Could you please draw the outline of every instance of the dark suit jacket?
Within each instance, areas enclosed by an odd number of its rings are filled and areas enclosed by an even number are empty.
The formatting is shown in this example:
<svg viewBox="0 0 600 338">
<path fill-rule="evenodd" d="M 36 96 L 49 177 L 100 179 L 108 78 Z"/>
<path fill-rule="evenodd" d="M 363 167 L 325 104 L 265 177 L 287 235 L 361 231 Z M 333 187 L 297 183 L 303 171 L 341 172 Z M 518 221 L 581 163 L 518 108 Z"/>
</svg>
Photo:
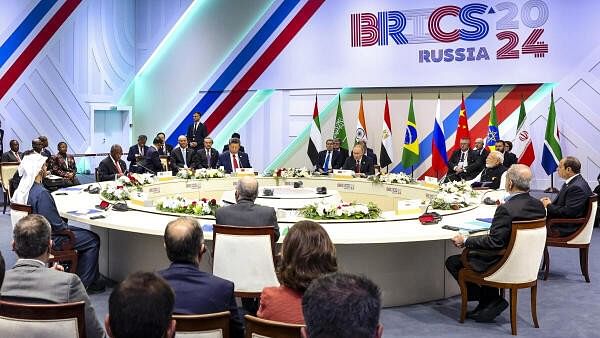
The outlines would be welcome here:
<svg viewBox="0 0 600 338">
<path fill-rule="evenodd" d="M 593 194 L 587 182 L 581 175 L 576 175 L 568 184 L 564 184 L 560 190 L 557 196 L 552 203 L 547 206 L 548 218 L 577 218 L 584 217 L 587 212 L 587 208 L 588 198 Z M 559 231 L 561 236 L 566 236 L 574 232 L 578 229 L 578 225 L 572 224 L 557 224 L 552 227 Z"/>
<path fill-rule="evenodd" d="M 13 153 L 13 152 L 9 150 L 8 152 L 3 153 L 1 158 L 1 162 L 20 162 Z M 18 152 L 19 158 L 21 159 L 23 158 L 23 154 L 22 152 Z"/>
<path fill-rule="evenodd" d="M 191 148 L 187 146 L 186 153 L 186 160 L 185 164 L 184 162 L 182 150 L 179 146 L 170 153 L 170 157 L 171 171 L 172 169 L 175 175 L 180 168 L 184 168 L 186 162 L 187 164 L 188 168 L 195 168 L 193 158 L 195 155 L 195 151 Z"/>
<path fill-rule="evenodd" d="M 504 155 L 504 161 L 503 163 L 504 167 L 508 168 L 512 165 L 517 163 L 518 160 L 515 154 L 510 152 L 505 152 Z"/>
<path fill-rule="evenodd" d="M 43 156 L 45 156 L 49 158 L 51 158 L 53 156 L 50 150 L 46 148 L 43 148 L 40 154 Z"/>
<path fill-rule="evenodd" d="M 115 179 L 115 175 L 119 173 L 118 172 L 111 157 L 108 156 L 100 162 L 98 168 L 98 177 L 99 181 L 110 181 Z M 121 167 L 121 171 L 125 174 L 127 169 L 125 161 L 119 159 L 119 166 Z"/>
<path fill-rule="evenodd" d="M 127 161 L 130 161 L 130 171 L 132 165 L 136 164 L 136 155 L 139 155 L 139 148 L 137 143 L 129 148 L 127 159 Z M 144 150 L 144 154 L 146 154 L 148 150 L 149 147 L 148 146 L 144 146 L 143 148 Z"/>
<path fill-rule="evenodd" d="M 230 311 L 231 315 L 230 320 L 230 331 L 231 337 L 243 337 L 244 333 L 244 326 L 238 310 L 234 295 L 234 284 L 229 281 L 199 270 L 198 267 L 188 263 L 173 263 L 166 269 L 158 272 L 168 283 L 174 291 L 175 295 L 175 300 L 174 313 L 179 314 L 205 314 L 226 311 Z"/>
<path fill-rule="evenodd" d="M 540 219 L 546 217 L 546 211 L 539 200 L 530 196 L 529 193 L 522 193 L 513 196 L 505 203 L 497 207 L 488 235 L 469 237 L 465 242 L 465 247 L 471 249 L 468 259 L 474 270 L 480 272 L 484 271 L 500 260 L 501 255 L 496 254 L 498 250 L 505 249 L 509 244 L 513 221 L 529 220 Z"/>
<path fill-rule="evenodd" d="M 360 173 L 362 173 L 368 175 L 374 175 L 375 173 L 374 167 L 373 163 L 371 159 L 365 155 L 364 154 L 360 162 Z M 349 156 L 351 157 L 346 158 L 345 162 L 342 168 L 342 169 L 355 171 L 355 167 L 356 161 L 353 156 Z"/>
<path fill-rule="evenodd" d="M 332 149 L 332 155 L 331 153 L 330 160 L 332 169 L 339 169 L 343 166 L 345 159 L 344 159 L 342 154 L 338 151 L 333 151 Z M 324 150 L 318 153 L 317 162 L 316 168 L 319 169 L 323 170 L 324 164 L 325 166 L 325 161 L 327 154 L 327 150 Z"/>
<path fill-rule="evenodd" d="M 342 163 L 346 162 L 345 161 L 349 156 L 349 151 L 345 149 L 341 148 L 335 151 L 338 151 L 342 156 Z"/>
<path fill-rule="evenodd" d="M 367 151 L 366 156 L 367 156 L 372 159 L 373 165 L 377 165 L 378 161 L 377 159 L 377 155 L 375 154 L 373 149 L 371 148 L 367 148 Z"/>
<path fill-rule="evenodd" d="M 270 225 L 274 226 L 275 232 L 275 241 L 277 241 L 280 235 L 275 209 L 271 207 L 263 206 L 255 204 L 249 200 L 241 199 L 235 204 L 222 207 L 217 209 L 215 217 L 216 219 L 216 224 L 224 225 L 243 226 L 251 227 L 254 226 L 266 226 Z"/>
<path fill-rule="evenodd" d="M 485 147 L 480 150 L 474 149 L 473 148 L 473 152 L 480 157 L 481 161 L 481 163 L 485 165 L 485 163 L 486 159 L 489 154 L 489 152 Z"/>
<path fill-rule="evenodd" d="M 484 165 L 481 161 L 481 157 L 475 152 L 471 150 L 468 150 L 467 155 L 467 166 L 465 167 L 465 171 L 458 174 L 454 171 L 454 167 L 458 165 L 461 155 L 461 150 L 459 149 L 454 151 L 450 158 L 448 162 L 448 175 L 450 180 L 471 180 L 477 177 L 477 176 L 483 169 Z"/>
<path fill-rule="evenodd" d="M 160 160 L 160 155 L 158 151 L 158 150 L 153 147 L 149 147 L 145 155 L 143 166 L 147 168 L 143 168 L 146 170 L 151 170 L 155 172 L 153 173 L 159 172 L 164 170 L 163 166 Z"/>
<path fill-rule="evenodd" d="M 194 161 L 196 164 L 198 168 L 209 168 L 208 158 L 207 157 L 206 150 L 204 147 L 200 148 L 199 148 L 195 155 L 196 156 L 196 160 Z M 214 168 L 213 169 L 217 168 L 218 163 L 219 159 L 219 153 L 216 149 L 212 148 L 210 150 L 210 168 Z"/>
<path fill-rule="evenodd" d="M 507 170 L 503 165 L 499 165 L 492 168 L 485 168 L 482 173 L 480 180 L 481 183 L 486 182 L 492 182 L 484 186 L 492 189 L 500 189 L 500 183 L 502 174 Z"/>
<path fill-rule="evenodd" d="M 165 144 L 163 148 L 159 148 L 158 150 L 160 155 L 170 155 L 173 150 L 173 146 L 169 144 Z M 166 152 L 164 151 L 165 149 L 166 151 Z"/>
<path fill-rule="evenodd" d="M 203 143 L 204 139 L 208 134 L 208 133 L 204 124 L 200 122 L 199 121 L 198 128 L 197 126 L 195 133 L 194 130 L 194 123 L 191 123 L 188 127 L 186 137 L 187 135 L 188 142 L 195 142 L 197 143 L 197 147 L 195 148 L 199 148 L 203 146 Z"/>
<path fill-rule="evenodd" d="M 85 317 L 86 333 L 88 338 L 104 337 L 104 331 L 103 326 L 98 320 L 91 302 L 81 281 L 77 275 L 70 273 L 59 271 L 45 267 L 41 262 L 27 259 L 28 260 L 18 260 L 14 267 L 6 272 L 1 292 L 3 298 L 15 301 L 26 301 L 32 303 L 55 304 L 69 303 L 81 301 L 85 301 Z"/>
<path fill-rule="evenodd" d="M 227 144 L 226 143 L 223 147 L 223 148 L 222 152 L 229 151 L 229 145 Z M 240 145 L 239 151 L 241 152 L 245 152 L 245 150 L 244 146 Z"/>
<path fill-rule="evenodd" d="M 218 162 L 217 166 L 223 166 L 226 173 L 232 173 L 233 170 L 230 157 L 230 152 L 226 151 L 219 155 Z M 238 163 L 240 168 L 250 168 L 251 166 L 248 155 L 242 152 L 238 152 Z"/>
</svg>

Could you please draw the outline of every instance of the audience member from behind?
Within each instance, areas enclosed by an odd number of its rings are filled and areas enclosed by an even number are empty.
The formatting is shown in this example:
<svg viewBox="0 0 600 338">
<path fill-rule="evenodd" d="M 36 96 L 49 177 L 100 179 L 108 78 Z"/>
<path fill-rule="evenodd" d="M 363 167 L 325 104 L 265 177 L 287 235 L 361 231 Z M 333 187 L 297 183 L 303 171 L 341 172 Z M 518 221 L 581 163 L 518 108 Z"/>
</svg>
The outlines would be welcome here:
<svg viewBox="0 0 600 338">
<path fill-rule="evenodd" d="M 558 175 L 565 180 L 565 184 L 561 188 L 556 198 L 552 201 L 547 197 L 542 198 L 541 201 L 546 208 L 548 218 L 562 218 L 571 219 L 584 217 L 588 210 L 588 198 L 592 195 L 592 191 L 587 182 L 581 175 L 581 164 L 579 160 L 572 156 L 568 156 L 559 161 L 558 171 Z M 574 224 L 566 223 L 564 224 L 554 224 L 548 230 L 548 237 L 562 237 L 570 235 L 577 231 L 580 225 Z"/>
<path fill-rule="evenodd" d="M 122 148 L 118 143 L 111 146 L 109 155 L 99 163 L 98 170 L 98 181 L 111 181 L 116 179 L 126 174 L 127 170 L 126 162 L 121 159 L 123 152 Z"/>
<path fill-rule="evenodd" d="M 168 223 L 164 235 L 164 240 L 167 256 L 172 263 L 168 268 L 159 272 L 173 289 L 175 294 L 174 314 L 202 314 L 231 311 L 230 331 L 232 337 L 244 337 L 244 328 L 242 320 L 239 314 L 234 294 L 234 284 L 228 280 L 222 279 L 204 271 L 199 270 L 199 265 L 203 255 L 206 251 L 202 229 L 196 219 L 191 217 L 181 217 Z"/>
<path fill-rule="evenodd" d="M 529 195 L 530 184 L 532 176 L 530 168 L 521 164 L 511 165 L 507 171 L 505 189 L 510 194 L 505 203 L 497 207 L 492 222 L 488 235 L 470 237 L 466 239 L 459 234 L 452 239 L 456 247 L 470 249 L 467 259 L 471 269 L 477 272 L 483 272 L 489 269 L 501 259 L 502 255 L 500 251 L 507 248 L 511 237 L 512 222 L 516 221 L 542 219 L 547 215 L 541 202 Z M 507 308 L 508 303 L 500 294 L 499 289 L 487 286 L 481 286 L 471 283 L 467 283 L 469 301 L 480 301 L 475 309 L 467 313 L 467 318 L 474 319 L 479 322 L 490 322 Z M 454 255 L 447 258 L 445 267 L 458 282 L 459 270 L 465 268 L 461 259 L 461 255 Z"/>
<path fill-rule="evenodd" d="M 291 227 L 283 242 L 281 257 L 281 262 L 278 268 L 278 277 L 282 286 L 276 287 L 268 287 L 263 289 L 260 301 L 260 307 L 257 314 L 262 318 L 275 321 L 297 324 L 304 324 L 304 318 L 302 314 L 302 296 L 312 281 L 326 274 L 337 271 L 337 261 L 335 248 L 326 231 L 319 224 L 308 220 L 298 222 Z"/>
<path fill-rule="evenodd" d="M 381 307 L 381 293 L 377 285 L 365 277 L 343 273 L 333 273 L 320 278 L 312 282 L 306 291 L 302 299 L 302 305 L 306 326 L 302 331 L 302 337 L 309 338 L 382 338 L 383 327 L 379 322 Z"/>
<path fill-rule="evenodd" d="M 4 280 L 5 274 L 5 269 L 6 271 L 5 265 L 5 261 L 1 252 L 0 250 L 0 290 L 1 288 Z"/>
<path fill-rule="evenodd" d="M 172 318 L 174 303 L 174 292 L 164 279 L 153 273 L 147 272 L 137 272 L 130 275 L 123 281 L 117 285 L 110 295 L 108 304 L 109 312 L 105 319 L 105 326 L 109 337 L 116 338 L 174 338 L 176 329 L 176 322 Z"/>
<path fill-rule="evenodd" d="M 162 172 L 168 168 L 163 168 L 163 165 L 160 159 L 160 154 L 158 149 L 162 147 L 164 143 L 161 138 L 155 137 L 152 145 L 148 148 L 144 159 L 142 168 L 146 171 L 148 171 L 151 173 L 155 174 L 158 172 Z"/>
<path fill-rule="evenodd" d="M 58 304 L 85 301 L 85 321 L 87 338 L 104 337 L 104 332 L 92 306 L 83 284 L 77 275 L 61 271 L 62 267 L 56 265 L 52 268 L 46 268 L 52 243 L 51 238 L 51 227 L 47 220 L 41 215 L 32 214 L 26 216 L 17 222 L 13 231 L 13 239 L 12 246 L 18 257 L 17 261 L 14 267 L 6 272 L 1 292 L 3 299 L 14 301 L 24 301 L 36 303 L 54 303 Z"/>
<path fill-rule="evenodd" d="M 62 177 L 64 181 L 64 185 L 67 186 L 80 185 L 79 181 L 76 176 L 77 170 L 75 160 L 73 155 L 67 153 L 68 148 L 66 142 L 59 142 L 57 147 L 58 153 L 51 158 L 51 164 L 52 166 L 51 170 L 52 174 Z"/>
<path fill-rule="evenodd" d="M 42 135 L 37 138 L 40 140 L 42 147 L 40 154 L 46 157 L 49 158 L 53 157 L 52 156 L 52 153 L 48 147 L 49 147 L 49 142 L 47 137 Z"/>
<path fill-rule="evenodd" d="M 70 226 L 59 215 L 53 196 L 46 190 L 42 184 L 42 179 L 47 175 L 46 166 L 46 158 L 38 154 L 34 153 L 24 157 L 18 169 L 21 179 L 18 187 L 14 193 L 11 202 L 30 205 L 34 214 L 39 214 L 45 217 L 52 227 L 52 231 L 58 231 L 66 229 L 70 230 L 75 236 L 75 241 L 74 248 L 78 253 L 78 259 L 77 274 L 89 292 L 98 292 L 104 290 L 104 286 L 101 282 L 98 267 L 98 258 L 100 243 L 98 235 L 91 231 L 77 227 Z M 68 240 L 68 236 L 56 235 L 53 238 L 53 248 L 57 250 L 61 249 L 63 243 Z"/>
</svg>

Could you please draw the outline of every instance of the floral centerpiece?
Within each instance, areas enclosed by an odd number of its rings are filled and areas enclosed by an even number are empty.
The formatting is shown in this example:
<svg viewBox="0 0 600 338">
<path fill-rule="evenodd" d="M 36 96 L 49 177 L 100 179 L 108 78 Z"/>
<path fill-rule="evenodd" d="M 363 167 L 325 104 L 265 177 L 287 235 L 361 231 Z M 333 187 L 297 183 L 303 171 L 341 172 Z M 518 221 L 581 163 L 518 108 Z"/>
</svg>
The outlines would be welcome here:
<svg viewBox="0 0 600 338">
<path fill-rule="evenodd" d="M 125 187 L 131 187 L 135 188 L 139 191 L 141 191 L 142 186 L 149 184 L 154 182 L 154 178 L 152 174 L 146 173 L 142 174 L 134 173 L 130 173 L 120 177 L 116 180 L 117 184 L 121 185 Z"/>
<path fill-rule="evenodd" d="M 277 169 L 274 175 L 275 177 L 290 178 L 296 178 L 311 177 L 312 174 L 307 168 L 304 167 L 300 168 L 281 168 Z"/>
<path fill-rule="evenodd" d="M 216 210 L 221 206 L 215 199 L 209 200 L 203 197 L 201 200 L 189 199 L 182 197 L 167 197 L 158 201 L 156 208 L 161 211 L 201 216 L 204 215 L 215 215 Z"/>
<path fill-rule="evenodd" d="M 412 177 L 404 173 L 393 173 L 383 174 L 379 173 L 367 178 L 375 183 L 385 183 L 406 184 L 411 184 L 417 182 Z"/>
<path fill-rule="evenodd" d="M 127 187 L 118 183 L 112 182 L 107 184 L 101 192 L 101 196 L 107 200 L 116 201 L 121 201 L 129 199 L 130 193 Z"/>
<path fill-rule="evenodd" d="M 306 218 L 315 219 L 374 219 L 379 218 L 381 214 L 381 210 L 377 205 L 370 201 L 367 205 L 355 202 L 349 203 L 330 203 L 323 201 L 321 201 L 316 203 L 308 205 L 301 209 L 299 209 L 299 214 Z"/>
<path fill-rule="evenodd" d="M 176 175 L 176 177 L 184 179 L 204 179 L 217 178 L 221 178 L 225 177 L 225 172 L 220 169 L 214 169 L 210 168 L 208 169 L 204 168 L 200 168 L 195 170 L 188 168 L 180 168 Z"/>
<path fill-rule="evenodd" d="M 455 210 L 477 203 L 476 194 L 468 183 L 463 181 L 456 181 L 444 183 L 439 186 L 439 190 L 436 196 L 431 201 L 431 205 L 434 209 L 447 210 L 451 209 Z"/>
</svg>

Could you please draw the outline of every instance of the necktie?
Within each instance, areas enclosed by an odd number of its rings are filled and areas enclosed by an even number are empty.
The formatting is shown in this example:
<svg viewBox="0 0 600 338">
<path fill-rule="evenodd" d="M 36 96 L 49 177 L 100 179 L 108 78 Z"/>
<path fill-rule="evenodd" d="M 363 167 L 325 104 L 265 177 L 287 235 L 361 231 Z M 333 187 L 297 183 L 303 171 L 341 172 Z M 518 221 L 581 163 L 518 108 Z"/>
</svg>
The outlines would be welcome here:
<svg viewBox="0 0 600 338">
<path fill-rule="evenodd" d="M 139 147 L 139 153 L 142 157 L 144 155 L 143 151 L 143 147 Z"/>
<path fill-rule="evenodd" d="M 238 162 L 236 156 L 236 154 L 233 154 L 233 167 L 234 171 L 239 168 Z"/>
<path fill-rule="evenodd" d="M 197 129 L 198 125 L 197 121 L 194 125 L 194 136 L 195 136 Z"/>
<path fill-rule="evenodd" d="M 356 173 L 360 173 L 360 162 L 358 161 L 356 161 L 355 170 Z"/>
<path fill-rule="evenodd" d="M 207 164 L 210 169 L 211 166 L 211 162 L 210 153 L 209 149 L 206 149 Z"/>
<path fill-rule="evenodd" d="M 463 152 L 461 152 L 461 155 L 460 162 L 464 162 L 465 158 L 463 157 L 465 157 L 465 153 Z"/>
<path fill-rule="evenodd" d="M 19 155 L 18 152 L 13 154 L 15 155 L 15 156 L 17 160 L 17 162 L 20 162 L 21 160 Z"/>
<path fill-rule="evenodd" d="M 184 163 L 184 167 L 187 168 L 187 162 L 186 149 L 184 148 L 182 148 L 182 154 Z"/>
<path fill-rule="evenodd" d="M 329 168 L 330 156 L 331 153 L 328 150 L 324 165 L 323 169 L 324 171 L 328 171 Z"/>
<path fill-rule="evenodd" d="M 114 162 L 114 164 L 116 168 L 119 175 L 122 175 L 123 173 L 119 163 L 118 162 Z"/>
</svg>

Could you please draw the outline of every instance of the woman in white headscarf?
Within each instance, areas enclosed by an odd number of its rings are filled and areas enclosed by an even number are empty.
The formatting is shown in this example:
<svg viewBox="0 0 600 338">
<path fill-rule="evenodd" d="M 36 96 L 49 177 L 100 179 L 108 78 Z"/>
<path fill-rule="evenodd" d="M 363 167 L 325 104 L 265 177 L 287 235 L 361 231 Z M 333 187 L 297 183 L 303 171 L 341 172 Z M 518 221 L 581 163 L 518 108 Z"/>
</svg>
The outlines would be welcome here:
<svg viewBox="0 0 600 338">
<path fill-rule="evenodd" d="M 105 287 L 100 283 L 93 283 L 99 279 L 98 258 L 100 242 L 98 235 L 88 230 L 76 227 L 69 227 L 64 219 L 60 217 L 53 197 L 49 191 L 43 186 L 42 181 L 47 174 L 46 170 L 47 166 L 46 161 L 48 158 L 37 153 L 33 153 L 24 157 L 18 169 L 19 174 L 21 178 L 19 185 L 11 200 L 14 203 L 26 204 L 31 206 L 33 214 L 39 214 L 45 217 L 51 225 L 53 233 L 64 229 L 68 229 L 74 234 L 75 238 L 74 248 L 78 251 L 78 259 L 77 274 L 88 291 L 101 291 Z M 53 235 L 53 248 L 59 250 L 67 237 L 59 235 Z"/>
</svg>

